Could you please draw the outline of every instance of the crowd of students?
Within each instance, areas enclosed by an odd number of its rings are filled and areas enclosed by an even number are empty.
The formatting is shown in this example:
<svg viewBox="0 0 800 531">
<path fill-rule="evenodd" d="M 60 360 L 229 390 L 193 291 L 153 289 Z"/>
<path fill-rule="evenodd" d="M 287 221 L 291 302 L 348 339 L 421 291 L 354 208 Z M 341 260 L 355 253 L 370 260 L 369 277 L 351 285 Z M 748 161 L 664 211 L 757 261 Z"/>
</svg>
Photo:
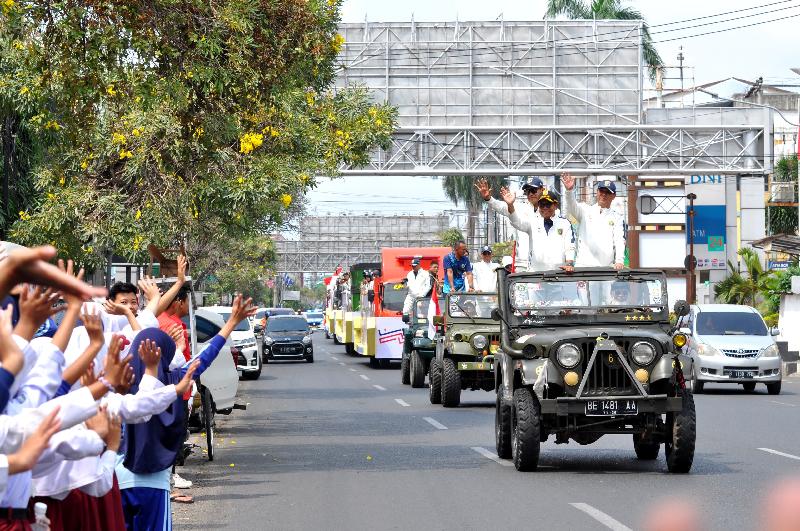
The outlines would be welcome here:
<svg viewBox="0 0 800 531">
<path fill-rule="evenodd" d="M 0 491 L 0 531 L 31 529 L 31 524 L 54 530 L 134 530 L 171 529 L 170 482 L 173 465 L 181 452 L 186 434 L 187 400 L 194 380 L 213 362 L 236 325 L 256 312 L 251 300 L 236 296 L 229 321 L 203 351 L 192 355 L 180 316 L 180 309 L 181 281 L 162 294 L 152 279 L 139 281 L 139 291 L 125 284 L 114 286 L 109 294 L 82 281 L 83 271 L 74 272 L 71 262 L 52 265 L 57 250 L 50 247 L 0 252 L 0 407 Z M 34 506 L 44 503 L 49 524 L 42 519 L 35 523 Z M 50 318 L 58 312 L 62 315 L 58 325 Z M 90 301 L 106 297 L 103 305 Z"/>
</svg>

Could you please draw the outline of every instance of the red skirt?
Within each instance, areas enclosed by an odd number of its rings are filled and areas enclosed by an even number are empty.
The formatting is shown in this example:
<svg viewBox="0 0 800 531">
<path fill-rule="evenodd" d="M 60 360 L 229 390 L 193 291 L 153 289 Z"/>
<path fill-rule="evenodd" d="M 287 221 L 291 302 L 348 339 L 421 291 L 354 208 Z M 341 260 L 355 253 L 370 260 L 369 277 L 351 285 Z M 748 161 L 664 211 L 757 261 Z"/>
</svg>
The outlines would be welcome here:
<svg viewBox="0 0 800 531">
<path fill-rule="evenodd" d="M 126 531 L 119 485 L 115 474 L 112 489 L 102 497 L 91 496 L 77 489 L 72 490 L 63 501 L 47 497 L 37 497 L 32 499 L 30 505 L 31 515 L 33 512 L 33 503 L 42 502 L 48 505 L 47 515 L 51 523 L 50 527 L 51 531 Z"/>
</svg>

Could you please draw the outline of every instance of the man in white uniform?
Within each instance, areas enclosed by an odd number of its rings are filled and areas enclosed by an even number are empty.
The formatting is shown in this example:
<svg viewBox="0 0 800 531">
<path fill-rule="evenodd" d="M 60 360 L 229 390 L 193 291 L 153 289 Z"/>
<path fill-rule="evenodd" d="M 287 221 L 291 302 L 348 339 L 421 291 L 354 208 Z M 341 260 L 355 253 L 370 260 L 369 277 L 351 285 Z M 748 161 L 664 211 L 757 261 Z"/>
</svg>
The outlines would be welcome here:
<svg viewBox="0 0 800 531">
<path fill-rule="evenodd" d="M 473 265 L 473 275 L 475 287 L 475 291 L 482 292 L 488 292 L 493 293 L 497 291 L 497 280 L 496 269 L 500 266 L 492 261 L 492 251 L 491 247 L 487 245 L 482 248 L 481 256 L 481 260 Z"/>
<path fill-rule="evenodd" d="M 521 189 L 528 199 L 528 203 L 525 210 L 529 210 L 533 214 L 538 214 L 538 201 L 544 191 L 544 182 L 538 177 L 533 177 L 522 185 Z M 510 217 L 509 211 L 505 202 L 491 197 L 491 188 L 486 180 L 482 178 L 476 184 L 477 190 L 484 200 L 488 202 L 488 207 L 504 216 Z"/>
<path fill-rule="evenodd" d="M 592 205 L 577 202 L 574 195 L 575 177 L 565 173 L 562 177 L 562 183 L 567 191 L 565 201 L 568 211 L 579 223 L 576 261 L 575 267 L 612 267 L 617 270 L 621 270 L 624 266 L 625 237 L 622 217 L 612 209 L 612 203 L 616 196 L 616 187 L 614 182 L 606 180 L 598 183 L 596 199 L 596 203 Z"/>
<path fill-rule="evenodd" d="M 539 215 L 524 218 L 514 207 L 514 195 L 504 188 L 503 198 L 508 206 L 511 221 L 514 226 L 528 233 L 530 238 L 529 259 L 529 271 L 544 271 L 558 269 L 562 269 L 568 272 L 572 272 L 575 255 L 575 249 L 574 238 L 571 225 L 568 220 L 555 216 L 559 201 L 558 195 L 552 191 L 545 191 L 539 200 L 538 207 Z"/>
<path fill-rule="evenodd" d="M 420 266 L 421 261 L 419 257 L 412 258 L 412 269 L 408 274 L 406 280 L 408 288 L 408 293 L 404 302 L 403 314 L 410 314 L 413 304 L 414 299 L 425 297 L 431 289 L 431 278 L 429 273 Z"/>
</svg>

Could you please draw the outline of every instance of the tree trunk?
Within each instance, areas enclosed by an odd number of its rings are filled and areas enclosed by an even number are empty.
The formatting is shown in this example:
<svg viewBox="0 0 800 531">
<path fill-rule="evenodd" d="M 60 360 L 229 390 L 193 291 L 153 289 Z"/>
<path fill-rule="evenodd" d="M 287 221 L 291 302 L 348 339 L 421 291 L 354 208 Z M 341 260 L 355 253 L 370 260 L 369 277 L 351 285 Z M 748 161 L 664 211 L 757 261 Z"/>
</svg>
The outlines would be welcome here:
<svg viewBox="0 0 800 531">
<path fill-rule="evenodd" d="M 6 233 L 10 223 L 9 192 L 9 182 L 13 180 L 14 158 L 14 150 L 15 146 L 14 137 L 15 121 L 13 115 L 8 115 L 3 118 L 2 131 L 3 169 L 2 186 L 2 226 L 0 226 L 0 239 L 6 240 Z"/>
</svg>

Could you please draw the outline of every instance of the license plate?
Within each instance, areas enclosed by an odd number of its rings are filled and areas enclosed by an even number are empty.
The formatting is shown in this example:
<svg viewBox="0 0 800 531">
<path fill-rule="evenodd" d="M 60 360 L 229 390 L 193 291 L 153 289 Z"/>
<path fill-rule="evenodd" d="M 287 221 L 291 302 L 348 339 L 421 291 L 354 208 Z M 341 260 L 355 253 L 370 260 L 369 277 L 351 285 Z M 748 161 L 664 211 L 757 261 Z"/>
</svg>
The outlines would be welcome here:
<svg viewBox="0 0 800 531">
<path fill-rule="evenodd" d="M 488 371 L 493 370 L 493 363 L 475 362 L 458 362 L 458 370 L 486 370 Z"/>
<path fill-rule="evenodd" d="M 638 414 L 638 405 L 636 401 L 632 400 L 599 400 L 590 400 L 585 403 L 585 414 L 588 416 L 625 416 Z"/>
<path fill-rule="evenodd" d="M 756 374 L 755 371 L 747 370 L 729 370 L 724 372 L 728 377 L 740 379 L 738 378 L 747 379 L 754 378 Z"/>
</svg>

